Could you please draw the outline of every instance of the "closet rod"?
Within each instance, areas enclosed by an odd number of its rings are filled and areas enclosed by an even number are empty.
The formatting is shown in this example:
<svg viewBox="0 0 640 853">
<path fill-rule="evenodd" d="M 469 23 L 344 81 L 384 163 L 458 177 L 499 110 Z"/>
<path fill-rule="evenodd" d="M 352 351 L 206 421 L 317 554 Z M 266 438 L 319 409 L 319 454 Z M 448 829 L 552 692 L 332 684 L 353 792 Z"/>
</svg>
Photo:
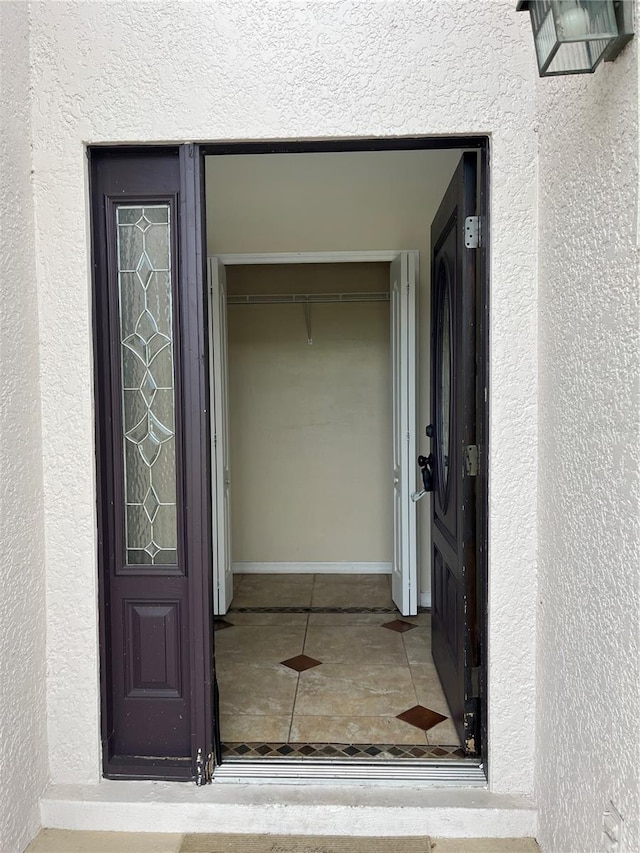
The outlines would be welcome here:
<svg viewBox="0 0 640 853">
<path fill-rule="evenodd" d="M 263 294 L 227 295 L 227 303 L 232 304 L 295 304 L 353 302 L 368 302 L 389 301 L 390 297 L 389 291 L 381 292 L 306 294 Z"/>
</svg>

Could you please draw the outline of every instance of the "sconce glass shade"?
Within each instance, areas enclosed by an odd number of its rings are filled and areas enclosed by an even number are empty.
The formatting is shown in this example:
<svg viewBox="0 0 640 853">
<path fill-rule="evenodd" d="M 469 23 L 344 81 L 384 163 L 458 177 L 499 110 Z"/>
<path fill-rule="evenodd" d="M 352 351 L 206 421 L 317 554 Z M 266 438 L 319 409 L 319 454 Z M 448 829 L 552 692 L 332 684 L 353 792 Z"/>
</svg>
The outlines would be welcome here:
<svg viewBox="0 0 640 853">
<path fill-rule="evenodd" d="M 602 59 L 613 59 L 622 46 L 633 36 L 624 25 L 624 9 L 617 14 L 613 0 L 518 0 L 517 9 L 521 11 L 528 10 L 530 15 L 540 76 L 552 76 L 593 72 Z M 623 24 L 621 33 L 619 25 L 619 18 Z M 618 0 L 618 4 L 621 8 L 624 4 Z"/>
</svg>

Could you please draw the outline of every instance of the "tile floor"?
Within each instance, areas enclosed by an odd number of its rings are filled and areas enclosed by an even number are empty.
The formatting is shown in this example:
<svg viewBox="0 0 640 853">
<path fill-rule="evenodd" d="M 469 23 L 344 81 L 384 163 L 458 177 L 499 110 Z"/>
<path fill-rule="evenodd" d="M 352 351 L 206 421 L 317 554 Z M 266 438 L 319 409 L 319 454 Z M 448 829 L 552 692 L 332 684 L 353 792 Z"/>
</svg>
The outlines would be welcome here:
<svg viewBox="0 0 640 853">
<path fill-rule="evenodd" d="M 390 576 L 382 575 L 242 575 L 234 576 L 234 597 L 229 613 L 216 624 L 216 664 L 220 695 L 222 740 L 232 755 L 243 755 L 237 744 L 376 744 L 401 746 L 447 746 L 461 754 L 460 743 L 430 654 L 430 615 L 422 612 L 415 617 L 400 617 L 391 600 Z M 404 757 L 407 750 L 397 749 L 393 757 Z M 424 749 L 407 757 L 423 757 Z"/>
</svg>

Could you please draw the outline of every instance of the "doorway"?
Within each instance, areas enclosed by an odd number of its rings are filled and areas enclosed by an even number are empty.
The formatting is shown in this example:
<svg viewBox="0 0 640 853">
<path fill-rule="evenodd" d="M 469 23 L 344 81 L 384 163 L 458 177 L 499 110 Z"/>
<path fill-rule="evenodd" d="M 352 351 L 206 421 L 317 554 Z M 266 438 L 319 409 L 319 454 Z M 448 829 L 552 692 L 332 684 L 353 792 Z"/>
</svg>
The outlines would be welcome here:
<svg viewBox="0 0 640 853">
<path fill-rule="evenodd" d="M 226 589 L 222 597 L 213 596 L 211 562 L 214 555 L 224 578 L 227 571 L 234 580 L 232 547 L 220 556 L 220 532 L 231 529 L 224 519 L 225 479 L 234 482 L 224 473 L 230 469 L 220 460 L 220 418 L 225 408 L 218 401 L 220 381 L 215 382 L 212 404 L 215 426 L 213 448 L 204 444 L 209 421 L 207 363 L 207 337 L 212 341 L 212 374 L 222 367 L 220 325 L 206 336 L 206 306 L 198 301 L 198 287 L 205 293 L 205 254 L 211 254 L 211 229 L 208 253 L 199 240 L 198 223 L 203 220 L 204 147 L 184 146 L 162 150 L 166 160 L 166 179 L 159 190 L 155 186 L 153 163 L 145 172 L 135 167 L 150 152 L 129 150 L 126 155 L 103 155 L 95 159 L 94 186 L 99 190 L 95 194 L 94 254 L 98 259 L 97 295 L 101 316 L 110 317 L 106 337 L 97 330 L 97 359 L 103 372 L 95 390 L 102 413 L 111 413 L 99 421 L 100 444 L 106 451 L 99 456 L 107 494 L 111 496 L 100 515 L 104 544 L 101 603 L 106 607 L 103 615 L 105 775 L 166 778 L 165 770 L 170 768 L 169 775 L 183 779 L 188 755 L 196 781 L 207 781 L 213 769 L 213 750 L 207 746 L 209 736 L 214 740 L 213 721 L 219 724 L 218 699 L 224 700 L 224 677 L 218 666 L 225 643 L 231 646 L 232 628 L 218 624 L 216 633 L 216 666 L 213 667 L 207 624 L 212 624 L 214 600 L 223 620 L 233 611 L 233 598 Z M 450 645 L 452 637 L 456 639 L 457 668 L 452 669 L 462 704 L 456 704 L 456 730 L 461 738 L 464 756 L 484 755 L 483 727 L 486 725 L 486 691 L 484 687 L 484 566 L 486 557 L 486 469 L 482 467 L 484 436 L 486 435 L 486 256 L 483 241 L 467 243 L 467 228 L 473 231 L 471 220 L 483 223 L 486 236 L 486 144 L 483 140 L 475 141 L 475 150 L 469 155 L 456 151 L 452 140 L 446 154 L 452 169 L 440 170 L 436 161 L 432 164 L 429 183 L 436 200 L 430 214 L 412 218 L 426 249 L 420 248 L 430 297 L 429 281 L 439 238 L 432 234 L 429 247 L 429 224 L 442 197 L 455 200 L 453 214 L 445 217 L 448 230 L 456 234 L 454 255 L 448 268 L 452 281 L 458 282 L 458 271 L 467 271 L 466 282 L 481 297 L 474 301 L 472 322 L 463 327 L 458 284 L 449 285 L 449 355 L 448 372 L 442 366 L 442 347 L 438 374 L 439 389 L 449 383 L 449 395 L 441 393 L 438 403 L 431 391 L 437 386 L 433 383 L 434 342 L 442 338 L 443 316 L 440 303 L 423 302 L 417 325 L 420 331 L 417 363 L 419 367 L 418 417 L 406 419 L 407 433 L 402 423 L 394 432 L 403 440 L 397 444 L 407 454 L 407 445 L 414 441 L 408 468 L 412 473 L 406 479 L 391 473 L 402 491 L 401 507 L 410 502 L 410 510 L 417 513 L 417 527 L 422 539 L 419 543 L 414 536 L 410 557 L 396 557 L 398 540 L 404 548 L 412 536 L 394 537 L 393 560 L 403 569 L 412 556 L 420 565 L 421 583 L 407 586 L 415 603 L 394 591 L 397 611 L 388 622 L 405 622 L 406 627 L 376 626 L 382 633 L 401 641 L 408 664 L 411 665 L 406 651 L 424 624 L 406 622 L 408 618 L 426 621 L 426 614 L 407 615 L 418 607 L 428 608 L 432 604 L 440 625 L 445 625 L 444 641 Z M 408 139 L 403 144 L 377 141 L 359 143 L 367 155 L 361 163 L 343 161 L 342 168 L 348 167 L 331 185 L 334 191 L 341 184 L 346 198 L 357 198 L 364 215 L 353 220 L 360 226 L 373 220 L 379 225 L 386 223 L 384 212 L 393 209 L 391 188 L 386 195 L 378 196 L 376 206 L 366 197 L 375 174 L 383 171 L 383 156 L 391 153 L 415 154 L 444 154 L 440 145 Z M 176 746 L 170 764 L 160 760 L 157 751 L 149 753 L 146 771 L 139 759 L 147 748 L 137 749 L 118 734 L 118 721 L 124 712 L 131 718 L 134 706 L 140 727 L 153 737 L 154 723 L 147 710 L 167 721 L 172 709 L 167 702 L 173 698 L 192 696 L 191 704 L 185 706 L 194 731 L 203 733 L 190 741 L 201 744 L 195 752 L 188 746 Z M 223 236 L 225 227 L 230 227 L 236 243 L 223 252 L 214 243 L 214 255 L 246 255 L 247 246 L 241 242 L 251 234 L 251 222 L 245 220 L 256 216 L 283 234 L 296 236 L 296 224 L 279 215 L 272 195 L 268 207 L 261 202 L 259 192 L 250 208 L 243 205 L 241 181 L 232 180 L 232 202 L 221 191 L 224 184 L 219 172 L 206 196 L 226 206 L 224 220 L 208 214 L 208 228 L 213 229 L 214 235 Z M 429 487 L 435 486 L 434 500 L 445 506 L 448 500 L 439 489 L 449 469 L 457 477 L 473 478 L 473 502 L 466 505 L 467 520 L 474 514 L 473 541 L 468 537 L 469 524 L 449 528 L 450 552 L 445 555 L 441 544 L 437 553 L 432 548 L 432 535 L 439 522 L 437 515 L 430 512 Z M 144 494 L 129 503 L 123 527 L 118 507 L 123 500 L 127 504 L 127 466 L 137 452 L 150 470 L 161 452 L 171 457 L 171 441 L 175 444 L 175 499 L 167 512 L 153 482 Z M 139 561 L 129 559 L 129 515 L 140 519 L 142 529 L 148 522 L 152 528 L 159 513 L 175 516 L 175 562 L 163 560 L 153 538 L 147 543 L 143 533 L 137 533 L 144 553 Z M 159 332 L 152 309 L 158 308 L 154 290 L 152 306 L 146 305 L 149 287 L 156 288 L 161 280 L 170 286 L 165 299 L 174 310 L 163 316 L 162 334 L 170 343 L 163 343 L 163 353 L 169 346 L 175 354 L 173 374 L 176 383 L 158 387 L 152 367 Z M 257 190 L 248 164 L 277 153 L 280 165 L 296 162 L 299 167 L 304 146 L 287 152 L 287 146 L 207 148 L 212 160 L 243 161 L 247 166 L 246 184 Z M 443 400 L 457 400 L 459 388 L 473 385 L 476 390 L 473 432 L 455 432 L 458 417 L 448 402 L 449 416 L 446 419 L 438 409 Z M 472 379 L 462 384 L 457 377 L 468 368 L 457 356 L 453 344 L 465 330 L 476 356 Z M 156 264 L 147 251 L 145 234 L 160 235 L 160 242 L 169 240 L 170 259 L 176 259 L 175 279 L 172 266 Z M 139 302 L 143 309 L 132 317 L 125 336 L 123 282 L 130 281 L 142 294 L 131 303 L 136 310 Z M 402 168 L 394 177 L 403 202 L 415 191 L 417 173 L 413 168 Z M 160 422 L 167 431 L 166 437 L 157 426 L 154 407 L 160 391 L 172 392 L 173 410 L 167 401 L 169 417 Z M 131 386 L 124 372 L 123 359 L 130 359 L 129 351 L 141 361 L 144 376 Z M 463 169 L 464 194 L 445 193 L 448 180 L 450 189 L 459 170 L 452 174 L 456 162 L 475 163 L 474 169 Z M 334 154 L 329 144 L 312 146 L 319 156 L 339 158 L 350 148 L 354 156 L 358 150 L 358 143 L 340 145 Z M 294 306 L 300 309 L 303 334 L 313 339 L 313 306 L 308 304 Z M 457 586 L 453 556 L 473 552 L 477 558 L 471 572 L 466 559 Z M 128 426 L 122 419 L 127 416 L 127 395 L 135 401 L 131 410 L 133 418 L 141 399 L 146 409 L 139 421 Z M 310 601 L 304 606 L 312 609 L 316 589 L 326 585 L 322 572 L 311 573 Z M 410 360 L 405 357 L 398 388 L 406 397 L 410 383 Z M 330 662 L 321 661 L 293 677 L 310 681 Z M 219 325 L 228 301 L 220 299 L 220 291 L 210 307 L 219 309 L 217 321 L 214 309 L 210 319 Z M 256 252 L 285 249 L 278 239 L 251 246 Z M 155 222 L 153 208 L 159 198 L 167 208 L 165 219 Z M 360 193 L 354 192 L 347 178 L 362 169 Z M 124 661 L 125 695 L 112 673 L 122 667 L 121 653 Z M 328 628 L 330 625 L 313 625 L 311 617 L 319 614 L 306 613 L 305 637 L 310 630 Z M 460 249 L 475 251 L 477 261 L 473 266 L 457 254 Z M 345 204 L 334 206 L 334 220 L 350 216 Z M 457 454 L 443 452 L 445 422 L 451 430 L 447 440 Z M 251 574 L 238 572 L 241 578 L 238 594 L 250 591 L 246 584 Z M 245 216 L 244 228 L 233 228 L 234 214 Z M 126 607 L 108 607 L 115 591 Z M 435 726 L 417 725 L 429 747 L 428 731 Z M 367 578 L 356 578 L 362 600 Z M 206 487 L 216 482 L 215 502 Z M 312 658 L 304 643 L 298 654 Z M 168 584 L 157 583 L 156 578 L 176 578 Z M 212 476 L 209 476 L 208 458 L 213 458 Z M 393 413 L 402 413 L 409 410 L 393 406 Z M 403 239 L 390 244 L 412 246 Z M 300 220 L 299 209 L 292 210 L 294 218 Z M 345 251 L 339 240 L 334 251 Z M 416 488 L 421 477 L 426 490 Z M 371 246 L 370 236 L 359 245 Z M 299 716 L 336 716 L 336 713 Z M 382 573 L 374 583 L 388 579 Z M 412 478 L 412 492 L 405 489 Z M 237 763 L 233 772 L 243 774 Z M 170 400 L 171 394 L 163 394 L 162 400 Z M 400 528 L 405 517 L 400 510 Z M 292 578 L 283 582 L 292 588 Z M 308 194 L 302 194 L 310 208 Z M 397 263 L 402 276 L 402 260 Z M 204 687 L 203 702 L 198 697 Z M 284 666 L 289 657 L 277 663 Z M 215 524 L 208 520 L 215 513 Z M 459 448 L 463 436 L 467 443 Z M 422 452 L 418 467 L 417 452 Z M 126 451 L 123 465 L 122 446 Z M 254 622 L 253 627 L 267 628 Z M 143 700 L 153 699 L 154 706 Z M 431 361 L 431 371 L 424 368 Z M 315 187 L 319 194 L 322 182 Z M 424 582 L 430 575 L 433 583 Z M 224 771 L 225 761 L 217 772 Z"/>
</svg>

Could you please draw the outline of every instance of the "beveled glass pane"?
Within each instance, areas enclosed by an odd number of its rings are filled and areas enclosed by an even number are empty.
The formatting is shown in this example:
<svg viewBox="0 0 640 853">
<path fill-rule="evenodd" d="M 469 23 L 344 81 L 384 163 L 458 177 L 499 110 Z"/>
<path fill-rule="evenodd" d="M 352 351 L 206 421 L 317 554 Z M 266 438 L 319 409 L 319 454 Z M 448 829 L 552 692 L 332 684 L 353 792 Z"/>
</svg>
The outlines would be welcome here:
<svg viewBox="0 0 640 853">
<path fill-rule="evenodd" d="M 118 228 L 118 260 L 119 272 L 134 271 L 140 259 L 144 241 L 144 236 L 137 228 L 123 225 Z"/>
<path fill-rule="evenodd" d="M 166 225 L 151 225 L 145 233 L 145 247 L 150 261 L 154 270 L 169 270 L 169 233 Z"/>
<path fill-rule="evenodd" d="M 164 389 L 167 388 L 172 388 L 173 378 L 173 368 L 171 348 L 166 347 L 154 355 L 151 364 L 153 372 L 158 388 Z"/>
<path fill-rule="evenodd" d="M 122 370 L 124 389 L 131 390 L 137 389 L 143 377 L 146 368 L 143 363 L 133 351 L 127 347 L 122 347 Z"/>
<path fill-rule="evenodd" d="M 136 424 L 142 423 L 146 423 L 146 419 L 148 410 L 143 400 L 136 387 L 131 390 L 123 389 L 123 414 L 125 425 L 125 433 L 131 433 Z"/>
<path fill-rule="evenodd" d="M 176 548 L 176 509 L 175 504 L 163 504 L 158 507 L 154 523 L 154 539 L 160 548 L 168 550 Z"/>
<path fill-rule="evenodd" d="M 149 526 L 147 518 L 142 505 L 136 505 L 128 504 L 126 513 L 127 529 L 127 543 L 129 549 L 143 549 L 149 540 Z"/>
<path fill-rule="evenodd" d="M 175 412 L 170 233 L 170 207 L 163 205 L 119 205 L 116 212 L 120 318 L 126 562 L 130 564 L 141 565 L 175 564 L 177 560 L 177 538 Z"/>
<path fill-rule="evenodd" d="M 149 486 L 149 480 L 147 468 L 142 463 L 138 449 L 132 442 L 125 442 L 125 469 L 127 472 L 127 498 L 133 504 L 142 504 L 144 497 Z"/>
<path fill-rule="evenodd" d="M 152 223 L 161 223 L 168 224 L 169 220 L 169 209 L 168 205 L 161 205 L 157 206 L 149 206 L 145 207 L 145 217 Z"/>
<path fill-rule="evenodd" d="M 151 274 L 147 287 L 146 294 L 147 305 L 155 318 L 158 329 L 158 331 L 166 336 L 171 337 L 172 333 L 171 325 L 172 321 L 171 303 L 170 300 L 171 289 L 169 285 L 170 277 L 169 273 L 162 271 L 158 271 Z"/>
<path fill-rule="evenodd" d="M 122 337 L 125 341 L 130 335 L 134 334 L 137 320 L 140 315 L 145 309 L 145 296 L 144 291 L 140 288 L 138 279 L 134 271 L 133 273 L 120 273 L 119 277 L 120 289 L 120 296 L 121 328 Z"/>
</svg>

